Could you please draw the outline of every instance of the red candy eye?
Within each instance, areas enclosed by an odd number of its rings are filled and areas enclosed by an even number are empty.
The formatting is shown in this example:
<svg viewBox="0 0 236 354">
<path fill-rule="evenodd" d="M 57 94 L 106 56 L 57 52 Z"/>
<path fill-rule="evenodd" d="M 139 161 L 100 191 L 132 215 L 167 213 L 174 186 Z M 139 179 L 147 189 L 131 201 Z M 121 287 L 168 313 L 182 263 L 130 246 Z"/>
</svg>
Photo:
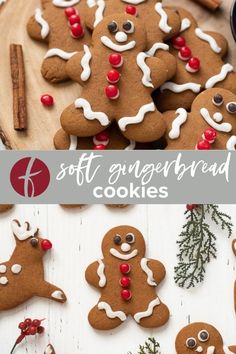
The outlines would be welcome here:
<svg viewBox="0 0 236 354">
<path fill-rule="evenodd" d="M 73 15 L 77 14 L 77 10 L 73 7 L 68 7 L 70 8 L 66 8 L 65 11 L 65 16 L 69 18 Z"/>
<path fill-rule="evenodd" d="M 171 40 L 171 42 L 172 44 L 175 49 L 180 49 L 186 45 L 186 42 L 184 38 L 185 37 L 179 36 L 175 37 Z"/>
<path fill-rule="evenodd" d="M 179 58 L 182 60 L 189 60 L 191 56 L 191 51 L 189 47 L 185 46 L 181 48 L 178 54 Z"/>
<path fill-rule="evenodd" d="M 120 74 L 117 70 L 113 69 L 109 71 L 107 75 L 107 81 L 110 83 L 117 83 L 119 80 L 121 75 Z"/>
<path fill-rule="evenodd" d="M 192 57 L 188 62 L 186 66 L 186 70 L 192 73 L 194 73 L 198 71 L 199 71 L 200 67 L 200 60 L 196 57 Z"/>
<path fill-rule="evenodd" d="M 120 67 L 123 63 L 123 59 L 121 55 L 117 53 L 113 53 L 115 54 L 111 54 L 109 57 L 109 63 L 114 67 Z"/>
<path fill-rule="evenodd" d="M 126 13 L 134 16 L 138 16 L 137 15 L 138 12 L 136 7 L 132 5 L 128 5 L 127 7 L 126 5 L 125 11 Z"/>
<path fill-rule="evenodd" d="M 75 23 L 79 23 L 80 25 L 80 17 L 79 16 L 75 14 L 76 15 L 73 15 L 69 17 L 69 21 L 70 25 L 74 25 Z"/>
<path fill-rule="evenodd" d="M 52 244 L 49 240 L 45 239 L 41 241 L 41 246 L 44 251 L 46 251 L 52 248 Z"/>
</svg>

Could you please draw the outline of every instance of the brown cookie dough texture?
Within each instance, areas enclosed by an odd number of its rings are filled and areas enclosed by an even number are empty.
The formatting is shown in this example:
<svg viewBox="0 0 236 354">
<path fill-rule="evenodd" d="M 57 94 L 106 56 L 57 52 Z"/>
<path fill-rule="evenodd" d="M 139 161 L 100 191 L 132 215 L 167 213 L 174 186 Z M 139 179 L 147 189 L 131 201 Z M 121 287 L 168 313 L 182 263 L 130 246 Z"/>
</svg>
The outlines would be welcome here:
<svg viewBox="0 0 236 354">
<path fill-rule="evenodd" d="M 66 72 L 66 61 L 76 53 L 84 49 L 84 45 L 89 45 L 91 40 L 91 36 L 85 25 L 85 16 L 87 5 L 86 0 L 41 0 L 42 10 L 38 7 L 35 11 L 35 14 L 31 17 L 27 25 L 28 34 L 34 39 L 38 41 L 45 42 L 48 46 L 48 50 L 43 61 L 41 71 L 44 78 L 53 83 L 64 81 L 68 79 L 68 76 Z M 84 36 L 77 38 L 73 38 L 71 34 L 70 28 L 68 23 L 68 19 L 65 15 L 65 9 L 72 6 L 76 8 L 80 17 L 82 25 L 84 29 Z"/>
<path fill-rule="evenodd" d="M 167 150 L 181 149 L 186 150 L 194 150 L 197 143 L 202 140 L 202 136 L 207 129 L 212 128 L 217 132 L 216 140 L 212 144 L 210 148 L 220 150 L 235 150 L 236 144 L 236 95 L 229 91 L 221 88 L 214 88 L 203 91 L 200 95 L 197 96 L 192 105 L 191 111 L 189 114 L 184 108 L 180 108 L 175 111 L 168 111 L 164 113 L 164 119 L 167 125 L 166 139 L 167 141 Z"/>
<path fill-rule="evenodd" d="M 169 320 L 169 311 L 166 305 L 162 303 L 157 295 L 155 290 L 157 286 L 165 278 L 165 269 L 162 263 L 156 260 L 145 258 L 145 242 L 143 236 L 140 231 L 131 226 L 118 226 L 108 231 L 104 237 L 102 244 L 103 259 L 100 259 L 89 265 L 85 275 L 88 283 L 100 290 L 101 296 L 96 306 L 90 312 L 88 317 L 90 325 L 95 329 L 104 330 L 109 330 L 121 325 L 130 314 L 138 324 L 143 327 L 150 328 L 158 327 L 163 325 Z"/>
<path fill-rule="evenodd" d="M 9 210 L 13 207 L 13 204 L 0 204 L 0 213 L 3 213 Z"/>
<path fill-rule="evenodd" d="M 125 0 L 99 0 L 94 7 L 87 8 L 86 20 L 86 24 L 92 31 L 104 17 L 120 13 L 124 13 L 131 6 L 135 6 L 136 10 L 136 16 L 145 23 L 147 34 L 147 50 L 154 49 L 157 43 L 162 43 L 179 33 L 181 25 L 181 21 L 177 12 L 173 9 L 163 7 L 161 1 L 153 0 L 139 0 L 135 1 Z M 176 73 L 176 59 L 166 49 L 166 45 L 164 50 L 160 48 L 152 54 L 163 60 L 168 60 L 168 75 L 167 79 L 170 79 Z"/>
<path fill-rule="evenodd" d="M 169 81 L 163 84 L 160 89 L 160 93 L 156 91 L 154 99 L 159 110 L 162 112 L 172 109 L 184 108 L 188 110 L 196 96 L 200 92 L 205 89 L 216 87 L 224 88 L 236 94 L 236 74 L 233 70 L 232 64 L 224 63 L 222 59 L 226 54 L 228 47 L 227 41 L 221 34 L 208 31 L 204 31 L 200 28 L 192 15 L 184 9 L 178 8 L 177 9 L 182 21 L 181 31 L 179 35 L 185 39 L 186 45 L 191 51 L 191 57 L 197 57 L 200 61 L 200 70 L 196 72 L 187 71 L 186 67 L 187 61 L 180 59 L 179 54 L 179 50 L 174 48 L 170 42 L 170 53 L 176 57 L 177 61 L 177 70 L 175 76 Z"/>
<path fill-rule="evenodd" d="M 46 348 L 44 352 L 44 354 L 56 354 L 56 353 L 52 345 L 50 343 Z"/>
<path fill-rule="evenodd" d="M 230 346 L 224 345 L 222 337 L 216 328 L 209 324 L 200 322 L 198 323 L 193 323 L 183 328 L 177 335 L 175 345 L 177 354 L 189 354 L 193 353 L 214 354 L 231 354 L 236 353 L 236 346 Z"/>
<path fill-rule="evenodd" d="M 43 257 L 48 249 L 50 248 L 50 241 L 43 239 L 38 236 L 38 229 L 35 227 L 31 227 L 28 222 L 21 224 L 17 220 L 13 220 L 11 225 L 13 234 L 16 242 L 16 246 L 10 259 L 6 262 L 0 264 L 0 311 L 9 310 L 25 302 L 35 296 L 44 297 L 62 303 L 66 301 L 66 296 L 62 290 L 54 285 L 49 283 L 44 280 Z"/>
<path fill-rule="evenodd" d="M 151 97 L 151 92 L 165 82 L 168 76 L 169 60 L 162 60 L 146 53 L 147 47 L 147 33 L 143 22 L 134 16 L 126 14 L 115 14 L 104 18 L 95 28 L 92 36 L 93 42 L 91 47 L 73 56 L 67 63 L 67 72 L 70 78 L 82 85 L 83 89 L 80 97 L 61 114 L 61 124 L 64 131 L 71 135 L 82 137 L 89 137 L 97 135 L 115 121 L 121 132 L 126 139 L 142 143 L 156 141 L 164 135 L 166 127 L 162 118 L 162 114 L 157 111 Z M 117 95 L 113 95 L 114 91 L 111 92 L 107 77 L 108 73 L 113 69 L 114 63 L 112 55 L 119 53 L 120 57 L 120 65 L 117 69 L 121 76 L 115 87 L 118 91 Z M 114 25 L 118 27 L 114 33 L 112 29 Z"/>
</svg>

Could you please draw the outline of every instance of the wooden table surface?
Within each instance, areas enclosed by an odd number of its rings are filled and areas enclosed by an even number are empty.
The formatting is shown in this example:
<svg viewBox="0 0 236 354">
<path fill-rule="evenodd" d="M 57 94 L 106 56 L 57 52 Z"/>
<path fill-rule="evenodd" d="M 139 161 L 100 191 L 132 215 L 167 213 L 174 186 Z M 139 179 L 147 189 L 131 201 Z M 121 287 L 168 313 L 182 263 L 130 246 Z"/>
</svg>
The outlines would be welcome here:
<svg viewBox="0 0 236 354">
<path fill-rule="evenodd" d="M 70 82 L 57 85 L 51 85 L 44 80 L 40 73 L 40 68 L 42 59 L 46 51 L 45 45 L 31 40 L 28 36 L 26 30 L 26 24 L 29 17 L 33 14 L 36 7 L 40 5 L 40 0 L 8 0 L 0 6 L 0 43 L 1 53 L 0 78 L 1 82 L 0 89 L 0 125 L 10 144 L 13 149 L 24 150 L 49 150 L 54 149 L 53 144 L 53 137 L 55 133 L 60 126 L 59 119 L 61 113 L 63 109 L 74 101 L 80 95 L 80 87 L 75 83 Z M 17 132 L 13 129 L 12 106 L 12 91 L 10 74 L 9 55 L 9 43 L 18 43 L 23 45 L 25 60 L 27 88 L 27 103 L 29 123 L 27 132 Z M 200 26 L 204 29 L 219 30 L 229 39 L 230 46 L 229 60 L 236 66 L 236 47 L 231 33 L 229 21 L 229 14 L 232 0 L 223 0 L 223 5 L 221 10 L 217 14 L 213 14 L 204 9 L 190 0 L 167 0 L 163 1 L 164 5 L 174 4 L 183 6 L 189 9 L 199 21 Z M 49 93 L 54 96 L 56 103 L 52 109 L 47 109 L 42 106 L 40 102 L 40 96 L 45 93 Z"/>
</svg>

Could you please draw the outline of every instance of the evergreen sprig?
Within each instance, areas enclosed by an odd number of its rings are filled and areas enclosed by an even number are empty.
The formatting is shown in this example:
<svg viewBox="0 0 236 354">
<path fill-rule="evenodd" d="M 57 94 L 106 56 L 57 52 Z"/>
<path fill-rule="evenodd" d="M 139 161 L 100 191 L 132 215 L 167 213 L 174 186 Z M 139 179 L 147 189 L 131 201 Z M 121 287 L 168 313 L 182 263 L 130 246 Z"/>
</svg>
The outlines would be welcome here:
<svg viewBox="0 0 236 354">
<path fill-rule="evenodd" d="M 231 221 L 231 217 L 225 213 L 221 212 L 218 205 L 212 204 L 208 204 L 204 205 L 193 205 L 194 207 L 189 208 L 185 211 L 186 221 L 180 234 L 177 243 L 179 247 L 179 252 L 177 255 L 178 263 L 174 270 L 175 270 L 175 281 L 178 286 L 188 289 L 195 286 L 204 280 L 206 270 L 206 266 L 214 257 L 215 259 L 217 254 L 216 243 L 216 236 L 211 230 L 209 223 L 208 224 L 209 219 L 224 231 L 226 231 L 229 238 L 232 234 L 232 229 L 233 225 Z"/>
<path fill-rule="evenodd" d="M 149 337 L 147 341 L 145 341 L 144 345 L 139 345 L 139 349 L 138 354 L 161 354 L 160 350 L 160 346 L 158 342 L 157 342 L 155 338 L 151 337 Z M 130 352 L 126 354 L 133 354 Z"/>
</svg>

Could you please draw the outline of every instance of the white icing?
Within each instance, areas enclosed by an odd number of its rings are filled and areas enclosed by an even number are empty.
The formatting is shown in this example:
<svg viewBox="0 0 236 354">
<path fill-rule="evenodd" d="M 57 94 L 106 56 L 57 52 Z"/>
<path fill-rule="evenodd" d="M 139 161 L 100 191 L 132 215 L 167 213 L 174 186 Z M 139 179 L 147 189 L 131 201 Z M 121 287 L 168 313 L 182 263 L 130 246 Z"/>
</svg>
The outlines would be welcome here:
<svg viewBox="0 0 236 354">
<path fill-rule="evenodd" d="M 214 87 L 217 83 L 222 81 L 226 78 L 227 74 L 233 71 L 233 67 L 232 65 L 228 63 L 229 64 L 224 64 L 221 69 L 220 73 L 208 79 L 205 85 L 205 88 L 208 89 Z"/>
<path fill-rule="evenodd" d="M 133 49 L 135 47 L 136 43 L 134 40 L 127 43 L 128 44 L 120 45 L 116 44 L 112 42 L 112 41 L 109 37 L 105 36 L 102 36 L 101 38 L 101 42 L 107 47 L 115 51 L 122 52 Z"/>
<path fill-rule="evenodd" d="M 211 346 L 207 348 L 207 353 L 205 354 L 214 354 L 215 352 L 215 347 L 213 346 Z"/>
<path fill-rule="evenodd" d="M 223 349 L 224 353 L 227 354 L 235 354 L 233 352 L 229 350 L 229 348 L 225 345 L 224 344 Z"/>
<path fill-rule="evenodd" d="M 37 233 L 38 229 L 37 227 L 30 227 L 29 223 L 25 222 L 23 225 L 19 225 L 17 221 L 15 220 L 13 220 L 11 224 L 12 230 L 14 234 L 18 239 L 22 241 L 34 236 Z"/>
<path fill-rule="evenodd" d="M 64 7 L 62 8 L 66 7 L 73 6 L 79 3 L 81 1 L 79 0 L 53 0 L 53 5 L 60 7 Z"/>
<path fill-rule="evenodd" d="M 101 22 L 104 16 L 103 15 L 105 8 L 106 4 L 105 6 L 105 1 L 103 0 L 98 0 L 96 4 L 97 8 L 95 14 L 95 21 L 93 25 L 95 28 L 99 22 Z"/>
<path fill-rule="evenodd" d="M 81 80 L 83 81 L 87 81 L 89 78 L 91 74 L 90 61 L 92 57 L 92 55 L 90 51 L 88 46 L 86 45 L 84 45 L 84 53 L 85 53 L 81 60 L 81 65 L 83 69 L 82 73 L 81 74 Z"/>
<path fill-rule="evenodd" d="M 148 259 L 144 258 L 143 257 L 140 263 L 142 269 L 147 275 L 147 283 L 151 286 L 157 286 L 157 284 L 154 280 L 153 273 L 151 269 L 149 268 L 147 262 L 148 264 Z"/>
<path fill-rule="evenodd" d="M 91 107 L 90 103 L 85 99 L 81 98 L 80 98 L 75 101 L 75 107 L 77 108 L 81 108 L 83 109 L 84 117 L 89 120 L 93 120 L 97 119 L 100 123 L 103 126 L 107 126 L 110 122 L 107 115 L 105 113 L 101 112 L 94 112 Z"/>
<path fill-rule="evenodd" d="M 124 150 L 128 151 L 133 150 L 134 150 L 136 146 L 136 142 L 132 140 L 130 140 L 130 143 Z"/>
<path fill-rule="evenodd" d="M 213 119 L 217 122 L 219 123 L 220 122 L 223 120 L 223 115 L 219 112 L 217 112 L 213 114 Z"/>
<path fill-rule="evenodd" d="M 198 346 L 195 351 L 199 353 L 201 353 L 203 350 L 204 349 L 200 346 Z"/>
<path fill-rule="evenodd" d="M 11 268 L 12 273 L 15 274 L 19 274 L 21 272 L 22 268 L 23 267 L 19 264 L 14 264 Z"/>
<path fill-rule="evenodd" d="M 213 51 L 216 53 L 220 53 L 222 49 L 222 48 L 219 47 L 215 39 L 211 36 L 203 32 L 200 28 L 196 28 L 195 31 L 196 36 L 201 39 L 207 42 L 209 42 L 208 43 Z"/>
<path fill-rule="evenodd" d="M 161 18 L 160 17 L 159 28 L 165 33 L 170 33 L 172 29 L 173 28 L 168 25 L 168 18 L 167 14 L 163 9 L 162 3 L 158 2 L 155 6 L 155 11 L 159 14 Z"/>
<path fill-rule="evenodd" d="M 4 264 L 0 265 L 0 273 L 2 274 L 6 273 L 7 269 L 6 265 L 2 265 Z"/>
<path fill-rule="evenodd" d="M 171 139 L 175 139 L 179 138 L 180 134 L 180 129 L 183 123 L 184 123 L 187 121 L 188 113 L 185 109 L 181 108 L 178 108 L 175 113 L 179 115 L 174 119 L 172 123 L 172 127 L 169 133 L 169 138 Z"/>
<path fill-rule="evenodd" d="M 122 117 L 118 122 L 118 124 L 121 130 L 124 131 L 126 130 L 126 126 L 130 124 L 136 124 L 141 123 L 144 119 L 146 113 L 155 111 L 155 106 L 153 102 L 150 103 L 145 105 L 143 105 L 139 110 L 139 111 L 136 116 L 126 117 Z"/>
<path fill-rule="evenodd" d="M 154 43 L 152 47 L 146 52 L 147 55 L 151 57 L 155 55 L 157 50 L 161 49 L 162 50 L 168 51 L 169 50 L 169 46 L 166 44 L 157 42 L 155 43 Z"/>
<path fill-rule="evenodd" d="M 160 301 L 158 297 L 157 298 L 153 300 L 149 303 L 148 308 L 146 311 L 136 313 L 134 316 L 135 321 L 138 323 L 140 323 L 140 320 L 143 318 L 151 316 L 153 314 L 153 310 L 156 306 L 160 305 Z"/>
<path fill-rule="evenodd" d="M 127 317 L 123 311 L 113 311 L 111 307 L 108 303 L 104 302 L 99 302 L 98 305 L 98 309 L 101 310 L 105 310 L 107 317 L 112 318 L 110 319 L 119 318 L 121 321 L 125 321 Z"/>
<path fill-rule="evenodd" d="M 107 146 L 109 143 L 109 139 L 102 141 L 96 139 L 96 135 L 95 137 L 94 135 L 93 140 L 94 145 L 98 145 L 103 144 L 101 145 Z"/>
<path fill-rule="evenodd" d="M 73 56 L 79 52 L 67 52 L 62 50 L 58 48 L 53 48 L 49 50 L 48 51 L 45 56 L 44 59 L 52 57 L 57 56 L 67 61 L 68 60 L 72 58 L 72 56 Z"/>
<path fill-rule="evenodd" d="M 64 298 L 64 296 L 62 292 L 63 291 L 58 290 L 54 291 L 51 295 L 51 297 L 52 297 L 59 300 L 63 300 Z"/>
<path fill-rule="evenodd" d="M 69 150 L 75 151 L 76 149 L 77 151 L 78 138 L 77 136 L 71 135 L 70 136 L 70 143 Z"/>
<path fill-rule="evenodd" d="M 114 257 L 124 260 L 128 260 L 132 258 L 136 257 L 137 253 L 138 255 L 138 250 L 134 249 L 131 253 L 127 254 L 121 254 L 120 252 L 113 248 L 112 249 L 111 247 L 110 252 Z"/>
<path fill-rule="evenodd" d="M 231 136 L 227 142 L 226 146 L 227 150 L 236 150 L 236 136 L 234 135 L 232 136 Z"/>
<path fill-rule="evenodd" d="M 232 125 L 229 123 L 223 123 L 219 124 L 216 122 L 214 120 L 210 115 L 207 109 L 205 108 L 200 109 L 200 111 L 201 115 L 208 124 L 213 128 L 218 131 L 228 133 L 232 130 Z"/>
<path fill-rule="evenodd" d="M 176 93 L 180 93 L 189 90 L 193 91 L 195 93 L 199 93 L 201 89 L 201 85 L 199 84 L 189 82 L 189 83 L 182 84 L 178 84 L 168 81 L 170 82 L 167 82 L 160 87 L 161 92 L 163 92 L 165 90 L 169 90 Z"/>
<path fill-rule="evenodd" d="M 87 4 L 89 8 L 90 6 L 90 8 L 96 5 L 96 0 L 87 0 Z"/>
<path fill-rule="evenodd" d="M 2 285 L 6 285 L 8 282 L 8 278 L 4 276 L 2 277 L 0 277 L 0 284 Z"/>
<path fill-rule="evenodd" d="M 45 352 L 44 354 L 53 354 L 53 349 L 51 345 L 50 344 L 46 347 Z"/>
<path fill-rule="evenodd" d="M 147 0 L 122 0 L 122 1 L 130 4 L 137 5 L 144 2 L 145 1 Z"/>
<path fill-rule="evenodd" d="M 198 71 L 200 69 L 194 69 L 190 67 L 189 63 L 188 62 L 186 65 L 186 70 L 191 73 L 194 73 Z"/>
<path fill-rule="evenodd" d="M 104 272 L 105 268 L 105 266 L 103 262 L 101 261 L 103 260 L 98 260 L 99 265 L 97 271 L 98 276 L 100 280 L 99 281 L 99 285 L 100 287 L 104 287 L 106 284 L 106 277 Z"/>
<path fill-rule="evenodd" d="M 125 32 L 121 31 L 120 31 L 116 33 L 115 36 L 116 41 L 122 43 L 122 42 L 126 42 L 128 38 L 127 34 Z"/>
<path fill-rule="evenodd" d="M 129 252 L 131 248 L 131 246 L 127 243 L 122 243 L 121 246 L 121 250 L 124 252 Z"/>
<path fill-rule="evenodd" d="M 180 33 L 181 32 L 182 32 L 186 30 L 191 27 L 191 22 L 188 18 L 184 18 L 181 23 Z"/>
<path fill-rule="evenodd" d="M 44 39 L 48 36 L 50 29 L 48 22 L 43 18 L 43 14 L 40 8 L 37 8 L 35 11 L 35 19 L 37 23 L 41 26 L 41 35 L 42 39 Z"/>
</svg>

